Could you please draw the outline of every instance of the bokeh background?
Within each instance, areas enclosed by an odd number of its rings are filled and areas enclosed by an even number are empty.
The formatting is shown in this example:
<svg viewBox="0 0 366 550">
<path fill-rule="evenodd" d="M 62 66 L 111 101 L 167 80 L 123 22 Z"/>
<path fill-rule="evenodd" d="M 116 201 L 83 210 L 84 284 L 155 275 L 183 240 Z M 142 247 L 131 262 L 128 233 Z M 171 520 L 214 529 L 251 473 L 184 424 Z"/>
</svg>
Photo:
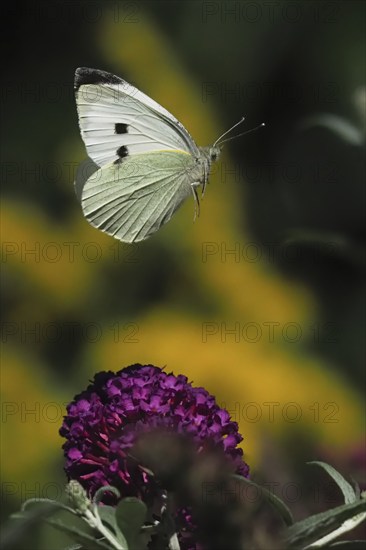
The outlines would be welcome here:
<svg viewBox="0 0 366 550">
<path fill-rule="evenodd" d="M 364 30 L 365 4 L 359 1 L 183 2 L 150 1 L 2 3 L 2 36 L 8 52 L 3 61 L 2 126 L 2 355 L 1 378 L 2 406 L 2 519 L 17 509 L 22 501 L 33 496 L 60 497 L 65 482 L 59 428 L 66 405 L 99 370 L 117 370 L 132 363 L 151 363 L 188 376 L 196 385 L 204 385 L 240 424 L 246 459 L 257 479 L 275 484 L 276 492 L 290 504 L 298 518 L 321 507 L 326 478 L 308 471 L 307 460 L 324 459 L 364 483 L 364 321 L 364 186 L 365 64 Z M 74 70 L 80 66 L 100 68 L 124 77 L 167 108 L 185 125 L 200 146 L 209 144 L 245 114 L 245 131 L 264 121 L 266 127 L 227 144 L 213 170 L 198 220 L 193 224 L 193 201 L 188 200 L 172 221 L 146 242 L 129 247 L 92 228 L 83 217 L 74 189 L 75 174 L 87 155 L 79 133 L 73 90 Z M 48 534 L 37 546 L 56 549 L 64 541 Z M 338 496 L 334 491 L 328 501 L 336 505 Z"/>
</svg>

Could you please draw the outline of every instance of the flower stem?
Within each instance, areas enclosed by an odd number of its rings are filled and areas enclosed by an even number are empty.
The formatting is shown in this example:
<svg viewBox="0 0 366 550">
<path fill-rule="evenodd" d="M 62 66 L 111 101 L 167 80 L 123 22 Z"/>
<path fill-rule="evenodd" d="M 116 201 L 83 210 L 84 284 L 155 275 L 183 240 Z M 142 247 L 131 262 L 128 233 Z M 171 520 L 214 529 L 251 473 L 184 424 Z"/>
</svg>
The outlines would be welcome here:
<svg viewBox="0 0 366 550">
<path fill-rule="evenodd" d="M 173 533 L 170 538 L 169 543 L 169 549 L 172 550 L 180 550 L 180 547 L 177 535 L 176 533 Z"/>
</svg>

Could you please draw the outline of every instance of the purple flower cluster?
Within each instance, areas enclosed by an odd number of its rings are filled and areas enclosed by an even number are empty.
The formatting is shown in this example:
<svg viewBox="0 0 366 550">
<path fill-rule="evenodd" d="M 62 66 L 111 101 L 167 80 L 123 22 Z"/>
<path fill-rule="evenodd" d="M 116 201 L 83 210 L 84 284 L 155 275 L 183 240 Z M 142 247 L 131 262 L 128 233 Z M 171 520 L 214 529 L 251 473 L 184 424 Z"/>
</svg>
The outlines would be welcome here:
<svg viewBox="0 0 366 550">
<path fill-rule="evenodd" d="M 63 448 L 66 459 L 65 470 L 69 479 L 78 480 L 91 496 L 103 485 L 113 485 L 118 488 L 122 496 L 136 496 L 146 501 L 153 499 L 156 488 L 156 481 L 131 453 L 140 435 L 160 430 L 188 437 L 196 453 L 201 453 L 208 445 L 221 451 L 231 464 L 234 471 L 244 476 L 248 476 L 248 467 L 242 457 L 243 451 L 236 446 L 242 439 L 236 422 L 231 421 L 229 413 L 217 405 L 214 398 L 203 387 L 193 387 L 185 376 L 169 374 L 156 366 L 136 364 L 116 372 L 103 372 L 96 374 L 92 383 L 68 405 L 60 435 L 66 438 Z"/>
</svg>

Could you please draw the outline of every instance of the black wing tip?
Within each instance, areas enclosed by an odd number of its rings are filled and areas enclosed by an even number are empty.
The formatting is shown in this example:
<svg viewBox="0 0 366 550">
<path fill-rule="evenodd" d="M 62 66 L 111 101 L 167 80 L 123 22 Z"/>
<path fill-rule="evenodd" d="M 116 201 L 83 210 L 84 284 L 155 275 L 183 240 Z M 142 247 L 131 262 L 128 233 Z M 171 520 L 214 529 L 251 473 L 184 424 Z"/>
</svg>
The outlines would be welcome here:
<svg viewBox="0 0 366 550">
<path fill-rule="evenodd" d="M 119 84 L 124 81 L 120 78 L 110 73 L 101 70 L 84 67 L 76 68 L 75 74 L 74 85 L 75 90 L 78 90 L 82 85 L 89 84 Z"/>
</svg>

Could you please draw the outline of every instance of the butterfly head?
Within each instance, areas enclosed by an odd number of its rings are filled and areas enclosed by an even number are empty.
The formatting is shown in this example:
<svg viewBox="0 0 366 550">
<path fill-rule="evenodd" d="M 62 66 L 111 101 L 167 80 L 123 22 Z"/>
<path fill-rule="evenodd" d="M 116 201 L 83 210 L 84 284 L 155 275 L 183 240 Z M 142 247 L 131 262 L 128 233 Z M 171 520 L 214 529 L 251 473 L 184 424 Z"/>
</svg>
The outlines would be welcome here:
<svg viewBox="0 0 366 550">
<path fill-rule="evenodd" d="M 211 162 L 212 162 L 216 161 L 219 157 L 221 152 L 221 148 L 218 146 L 214 145 L 209 148 L 209 155 Z"/>
<path fill-rule="evenodd" d="M 209 170 L 212 163 L 213 162 L 217 160 L 221 152 L 221 148 L 219 146 L 213 145 L 211 146 L 199 147 L 200 155 L 201 158 L 198 158 L 196 162 L 200 163 L 203 161 L 207 166 L 208 171 Z"/>
</svg>

